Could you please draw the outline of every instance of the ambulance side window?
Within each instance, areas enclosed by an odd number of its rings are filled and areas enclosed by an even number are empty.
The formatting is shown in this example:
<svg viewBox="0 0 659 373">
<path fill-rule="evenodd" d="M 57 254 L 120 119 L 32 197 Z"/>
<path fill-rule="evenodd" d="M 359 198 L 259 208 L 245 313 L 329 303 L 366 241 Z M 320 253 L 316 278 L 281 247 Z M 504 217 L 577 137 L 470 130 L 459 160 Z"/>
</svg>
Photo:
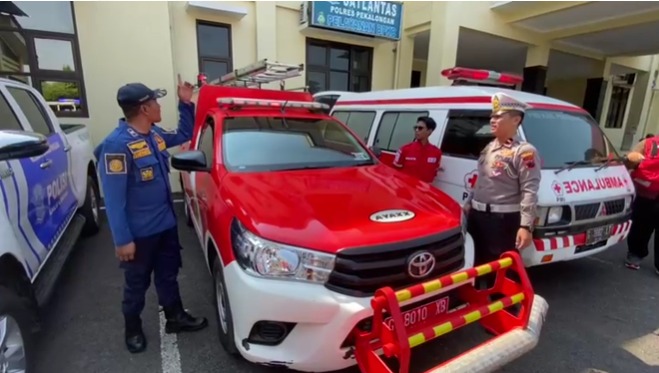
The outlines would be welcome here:
<svg viewBox="0 0 659 373">
<path fill-rule="evenodd" d="M 441 149 L 444 155 L 461 158 L 478 159 L 480 153 L 489 142 L 494 138 L 490 131 L 490 111 L 476 110 L 453 110 L 449 112 L 446 128 L 441 145 Z"/>
<path fill-rule="evenodd" d="M 338 120 L 344 123 L 357 134 L 357 136 L 365 142 L 367 141 L 376 115 L 375 111 L 336 111 L 331 115 Z"/>
<path fill-rule="evenodd" d="M 376 136 L 374 145 L 386 151 L 396 152 L 404 145 L 414 140 L 414 127 L 419 117 L 430 115 L 427 111 L 408 112 L 386 112 L 382 115 Z"/>
</svg>

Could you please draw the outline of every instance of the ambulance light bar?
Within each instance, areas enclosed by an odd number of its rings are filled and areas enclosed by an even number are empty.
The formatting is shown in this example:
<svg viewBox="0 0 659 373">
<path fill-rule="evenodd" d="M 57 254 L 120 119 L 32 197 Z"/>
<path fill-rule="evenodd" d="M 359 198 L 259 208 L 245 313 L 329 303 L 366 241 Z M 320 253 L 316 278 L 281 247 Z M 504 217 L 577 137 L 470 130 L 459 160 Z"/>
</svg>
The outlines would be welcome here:
<svg viewBox="0 0 659 373">
<path fill-rule="evenodd" d="M 220 105 L 237 106 L 252 106 L 276 108 L 303 108 L 317 110 L 329 110 L 330 108 L 328 104 L 317 102 L 295 101 L 273 100 L 255 99 L 233 98 L 220 98 L 216 100 Z"/>
<path fill-rule="evenodd" d="M 440 73 L 449 80 L 465 80 L 476 81 L 514 85 L 519 84 L 523 82 L 523 77 L 517 75 L 505 73 L 500 73 L 488 70 L 474 69 L 455 67 L 456 68 L 445 69 Z"/>
</svg>

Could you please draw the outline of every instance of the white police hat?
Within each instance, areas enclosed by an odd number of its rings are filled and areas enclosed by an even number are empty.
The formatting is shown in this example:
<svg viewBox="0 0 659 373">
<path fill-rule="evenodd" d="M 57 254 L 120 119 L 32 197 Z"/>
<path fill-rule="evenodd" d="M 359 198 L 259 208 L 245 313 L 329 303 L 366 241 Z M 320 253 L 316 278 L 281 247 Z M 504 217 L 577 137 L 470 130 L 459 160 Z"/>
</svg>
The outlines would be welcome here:
<svg viewBox="0 0 659 373">
<path fill-rule="evenodd" d="M 497 114 L 501 114 L 508 111 L 518 111 L 523 113 L 530 107 L 529 105 L 501 92 L 498 92 L 492 96 L 491 103 L 492 101 L 492 109 L 493 113 Z"/>
</svg>

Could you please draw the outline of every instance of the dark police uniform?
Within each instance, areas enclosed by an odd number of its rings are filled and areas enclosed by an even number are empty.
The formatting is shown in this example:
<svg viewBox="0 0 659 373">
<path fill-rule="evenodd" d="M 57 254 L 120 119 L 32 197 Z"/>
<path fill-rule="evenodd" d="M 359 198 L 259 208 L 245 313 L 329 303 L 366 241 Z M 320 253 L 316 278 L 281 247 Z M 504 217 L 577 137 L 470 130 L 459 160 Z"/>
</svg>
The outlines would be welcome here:
<svg viewBox="0 0 659 373">
<path fill-rule="evenodd" d="M 536 216 L 537 195 L 541 178 L 540 162 L 536 148 L 532 145 L 517 138 L 511 138 L 501 144 L 496 138 L 484 148 L 478 160 L 478 178 L 473 192 L 466 201 L 471 207 L 468 218 L 468 230 L 474 240 L 477 265 L 498 259 L 503 252 L 515 249 L 517 233 L 520 228 L 525 228 L 532 232 Z M 508 96 L 499 93 L 493 97 L 494 112 L 513 110 L 524 112 L 526 105 Z"/>
<path fill-rule="evenodd" d="M 145 346 L 131 347 L 130 336 L 140 335 L 143 340 L 140 315 L 145 305 L 145 294 L 150 284 L 152 271 L 160 304 L 163 308 L 167 317 L 167 332 L 202 329 L 207 324 L 206 318 L 194 318 L 185 312 L 182 305 L 177 278 L 181 264 L 180 246 L 169 178 L 169 156 L 166 149 L 189 141 L 192 136 L 194 121 L 194 104 L 181 102 L 177 105 L 180 115 L 178 130 L 168 131 L 154 124 L 148 134 L 137 133 L 122 117 L 117 127 L 95 150 L 101 182 L 104 191 L 106 211 L 115 246 L 121 246 L 134 242 L 136 248 L 133 260 L 119 264 L 126 274 L 122 310 L 126 321 L 127 343 L 129 350 L 142 350 Z M 140 84 L 130 84 L 119 89 L 118 100 L 121 106 L 144 102 L 165 96 L 165 91 L 153 91 Z"/>
</svg>

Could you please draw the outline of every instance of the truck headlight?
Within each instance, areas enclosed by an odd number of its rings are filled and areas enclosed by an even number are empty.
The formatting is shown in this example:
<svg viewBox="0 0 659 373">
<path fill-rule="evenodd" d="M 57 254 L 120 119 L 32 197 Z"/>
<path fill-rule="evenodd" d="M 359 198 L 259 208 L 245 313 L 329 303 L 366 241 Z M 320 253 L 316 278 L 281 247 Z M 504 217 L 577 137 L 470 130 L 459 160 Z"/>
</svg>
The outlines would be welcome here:
<svg viewBox="0 0 659 373">
<path fill-rule="evenodd" d="M 231 234 L 233 247 L 236 259 L 243 269 L 252 275 L 269 278 L 305 281 L 321 283 L 326 282 L 334 266 L 336 256 L 332 255 L 273 242 L 257 236 L 249 231 L 238 221 L 234 220 Z"/>
<path fill-rule="evenodd" d="M 562 219 L 563 211 L 563 207 L 561 206 L 557 206 L 559 207 L 553 207 L 549 208 L 547 217 L 547 221 L 546 224 L 552 224 L 558 222 Z"/>
</svg>

